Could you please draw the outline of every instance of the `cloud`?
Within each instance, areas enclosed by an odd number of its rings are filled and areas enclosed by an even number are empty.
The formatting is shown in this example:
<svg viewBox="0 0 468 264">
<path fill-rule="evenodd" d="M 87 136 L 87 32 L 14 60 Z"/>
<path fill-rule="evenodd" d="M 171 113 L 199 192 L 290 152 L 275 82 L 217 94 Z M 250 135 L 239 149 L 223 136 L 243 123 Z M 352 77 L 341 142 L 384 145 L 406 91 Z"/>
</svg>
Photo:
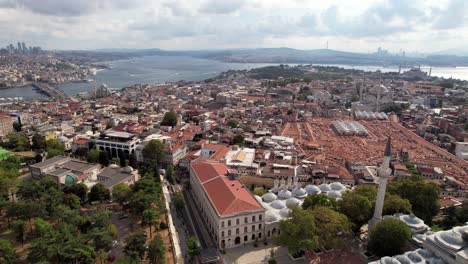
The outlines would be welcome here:
<svg viewBox="0 0 468 264">
<path fill-rule="evenodd" d="M 463 26 L 467 16 L 466 12 L 466 8 L 468 8 L 468 3 L 464 0 L 451 0 L 445 9 L 434 9 L 432 14 L 436 17 L 434 25 L 433 23 L 435 29 L 452 29 L 457 28 Z"/>
<path fill-rule="evenodd" d="M 226 1 L 212 0 L 207 0 L 201 5 L 199 10 L 203 13 L 214 14 L 228 14 L 233 13 L 239 10 L 247 4 L 248 3 L 244 0 L 230 0 Z"/>
</svg>

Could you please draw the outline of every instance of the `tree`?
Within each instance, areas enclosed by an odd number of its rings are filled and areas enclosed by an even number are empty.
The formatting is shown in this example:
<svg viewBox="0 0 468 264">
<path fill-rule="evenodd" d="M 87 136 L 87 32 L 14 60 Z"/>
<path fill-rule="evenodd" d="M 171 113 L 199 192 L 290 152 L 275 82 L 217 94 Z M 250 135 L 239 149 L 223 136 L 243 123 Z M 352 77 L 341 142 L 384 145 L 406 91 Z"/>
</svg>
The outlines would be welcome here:
<svg viewBox="0 0 468 264">
<path fill-rule="evenodd" d="M 339 212 L 345 214 L 354 225 L 354 230 L 359 230 L 362 225 L 366 223 L 372 217 L 373 211 L 373 201 L 369 200 L 369 198 L 354 191 L 350 192 L 343 193 L 342 200 L 338 204 L 338 208 Z"/>
<path fill-rule="evenodd" d="M 109 155 L 107 151 L 100 151 L 99 154 L 99 163 L 104 166 L 108 166 L 110 164 L 109 159 Z"/>
<path fill-rule="evenodd" d="M 22 243 L 23 245 L 26 233 L 26 225 L 25 221 L 21 220 L 17 220 L 12 223 L 12 228 L 14 231 L 16 236 L 15 236 L 17 241 Z"/>
<path fill-rule="evenodd" d="M 54 157 L 57 156 L 63 155 L 64 152 L 58 149 L 48 148 L 47 149 L 47 158 L 49 159 Z"/>
<path fill-rule="evenodd" d="M 241 135 L 237 135 L 235 136 L 234 136 L 232 140 L 232 144 L 236 145 L 243 146 L 244 142 L 244 137 Z"/>
<path fill-rule="evenodd" d="M 187 244 L 188 254 L 191 258 L 193 261 L 193 258 L 199 255 L 201 251 L 200 245 L 198 241 L 195 237 L 191 237 L 187 240 Z"/>
<path fill-rule="evenodd" d="M 45 137 L 38 133 L 37 133 L 33 135 L 32 140 L 32 149 L 37 150 L 44 150 L 46 147 L 46 142 Z"/>
<path fill-rule="evenodd" d="M 135 154 L 131 154 L 129 157 L 129 166 L 133 167 L 134 168 L 137 166 Z"/>
<path fill-rule="evenodd" d="M 173 200 L 173 204 L 174 204 L 176 210 L 180 212 L 181 211 L 183 210 L 185 205 L 184 198 L 181 192 L 178 192 L 175 196 Z"/>
<path fill-rule="evenodd" d="M 121 167 L 126 167 L 126 158 L 124 153 L 122 152 L 120 153 L 119 154 L 119 163 Z"/>
<path fill-rule="evenodd" d="M 90 202 L 97 201 L 101 202 L 110 199 L 110 192 L 103 184 L 99 183 L 98 183 L 92 187 L 89 194 L 89 200 Z"/>
<path fill-rule="evenodd" d="M 162 126 L 171 126 L 173 127 L 177 125 L 177 116 L 175 112 L 169 111 L 171 112 L 166 112 L 161 123 L 159 124 Z"/>
<path fill-rule="evenodd" d="M 86 200 L 87 195 L 88 191 L 88 187 L 83 183 L 76 183 L 69 185 L 65 185 L 63 188 L 63 192 L 66 194 L 73 194 L 77 196 L 81 199 L 81 202 L 85 202 Z"/>
<path fill-rule="evenodd" d="M 128 206 L 133 213 L 138 215 L 142 214 L 144 210 L 151 207 L 152 203 L 156 202 L 157 198 L 154 194 L 145 193 L 145 191 L 141 190 L 140 191 L 134 192 L 130 197 L 128 202 Z"/>
<path fill-rule="evenodd" d="M 125 239 L 126 245 L 124 249 L 124 254 L 134 260 L 140 260 L 144 257 L 146 249 L 145 250 L 146 236 L 142 233 L 137 233 L 129 236 Z"/>
<path fill-rule="evenodd" d="M 409 201 L 400 197 L 397 195 L 387 193 L 385 197 L 383 211 L 383 215 L 392 215 L 398 213 L 403 213 L 407 214 L 411 213 L 411 205 Z"/>
<path fill-rule="evenodd" d="M 35 236 L 38 237 L 42 237 L 46 234 L 50 232 L 52 229 L 52 225 L 46 221 L 41 218 L 36 218 L 35 221 Z"/>
<path fill-rule="evenodd" d="M 293 208 L 290 214 L 290 218 L 280 221 L 280 228 L 281 232 L 275 239 L 279 244 L 287 247 L 289 252 L 293 254 L 298 253 L 301 251 L 309 251 L 318 248 L 319 244 L 317 233 L 314 216 L 310 210 L 303 210 L 299 208 Z"/>
<path fill-rule="evenodd" d="M 150 242 L 148 250 L 148 259 L 150 264 L 163 264 L 165 263 L 165 259 L 166 249 L 163 241 L 160 235 L 156 235 L 156 237 Z"/>
<path fill-rule="evenodd" d="M 92 163 L 96 163 L 100 162 L 100 151 L 97 149 L 93 149 L 89 151 L 87 155 L 87 162 Z"/>
<path fill-rule="evenodd" d="M 432 217 L 439 212 L 440 204 L 439 205 L 440 190 L 438 186 L 433 183 L 427 183 L 420 177 L 411 177 L 407 179 L 401 179 L 393 182 L 389 184 L 388 188 L 388 192 L 399 196 L 404 199 L 407 199 L 410 203 L 414 214 L 429 224 L 432 223 Z"/>
<path fill-rule="evenodd" d="M 6 240 L 0 239 L 0 262 L 6 264 L 12 264 L 17 263 L 18 257 L 18 256 L 16 253 L 15 249 L 11 244 L 10 242 Z"/>
<path fill-rule="evenodd" d="M 132 192 L 131 187 L 124 183 L 117 183 L 112 189 L 112 199 L 122 205 L 126 202 L 131 193 Z"/>
<path fill-rule="evenodd" d="M 312 213 L 314 217 L 314 220 L 317 230 L 318 239 L 320 246 L 327 248 L 336 248 L 342 246 L 343 242 L 343 238 L 351 234 L 352 225 L 346 216 L 327 207 L 318 206 L 313 209 Z"/>
<path fill-rule="evenodd" d="M 238 123 L 234 120 L 229 120 L 227 123 L 228 126 L 232 128 L 236 128 L 238 125 Z"/>
<path fill-rule="evenodd" d="M 106 129 L 110 129 L 114 127 L 115 123 L 113 119 L 111 119 L 107 122 L 106 127 Z"/>
<path fill-rule="evenodd" d="M 173 166 L 172 165 L 168 165 L 165 171 L 165 176 L 167 180 L 170 184 L 174 184 L 175 183 L 174 174 Z"/>
<path fill-rule="evenodd" d="M 330 198 L 325 194 L 313 194 L 309 195 L 305 198 L 303 203 L 302 206 L 303 209 L 309 209 L 309 208 L 313 210 L 315 207 L 320 206 L 324 207 L 335 208 L 337 203 L 335 199 L 331 198 Z"/>
<path fill-rule="evenodd" d="M 385 256 L 391 256 L 402 253 L 404 247 L 411 236 L 411 230 L 405 223 L 398 219 L 394 218 L 385 218 L 374 226 L 370 231 L 368 246 L 368 250 L 372 252 L 376 255 L 380 257 Z"/>
<path fill-rule="evenodd" d="M 149 227 L 150 229 L 150 233 L 149 231 L 150 237 L 151 239 L 152 235 L 152 227 L 155 223 L 158 216 L 154 210 L 155 209 L 147 209 L 143 211 L 142 216 L 141 225 L 144 227 Z"/>
<path fill-rule="evenodd" d="M 164 145 L 161 141 L 152 139 L 154 140 L 149 141 L 143 149 L 142 154 L 145 161 L 155 162 L 159 164 L 161 163 L 163 156 Z"/>
<path fill-rule="evenodd" d="M 64 197 L 63 203 L 72 209 L 80 209 L 81 205 L 81 201 L 79 197 L 76 195 L 72 193 L 68 194 L 67 193 Z"/>
<path fill-rule="evenodd" d="M 16 132 L 20 132 L 22 128 L 22 124 L 20 122 L 16 121 L 13 123 L 13 127 Z"/>
</svg>

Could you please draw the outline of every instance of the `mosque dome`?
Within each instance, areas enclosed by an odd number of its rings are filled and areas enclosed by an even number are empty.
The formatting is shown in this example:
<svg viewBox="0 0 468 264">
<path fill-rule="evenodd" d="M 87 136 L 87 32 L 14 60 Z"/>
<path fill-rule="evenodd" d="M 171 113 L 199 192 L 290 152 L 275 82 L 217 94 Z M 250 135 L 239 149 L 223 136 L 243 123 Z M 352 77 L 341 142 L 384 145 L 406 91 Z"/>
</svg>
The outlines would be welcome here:
<svg viewBox="0 0 468 264">
<path fill-rule="evenodd" d="M 133 172 L 133 168 L 131 166 L 127 166 L 127 167 L 122 168 L 122 171 L 126 173 L 132 173 Z"/>
<path fill-rule="evenodd" d="M 283 203 L 285 202 L 280 200 L 276 200 L 274 201 L 269 205 L 273 208 L 276 209 L 280 210 L 278 209 L 282 209 L 286 207 L 285 203 Z"/>
<path fill-rule="evenodd" d="M 275 222 L 280 220 L 280 217 L 275 213 L 271 211 L 266 211 L 265 215 L 266 221 L 267 222 Z"/>
<path fill-rule="evenodd" d="M 330 187 L 332 190 L 339 191 L 346 188 L 345 187 L 344 185 L 343 185 L 339 182 L 334 182 L 330 184 Z"/>
<path fill-rule="evenodd" d="M 307 193 L 305 189 L 303 188 L 297 188 L 293 190 L 293 195 L 298 198 L 303 198 L 308 195 L 307 194 Z"/>
<path fill-rule="evenodd" d="M 330 191 L 327 193 L 328 197 L 336 199 L 340 199 L 341 197 L 341 193 L 338 191 Z"/>
<path fill-rule="evenodd" d="M 109 164 L 109 168 L 115 169 L 120 167 L 119 166 L 115 164 L 111 164 L 110 166 Z"/>
<path fill-rule="evenodd" d="M 422 257 L 418 254 L 414 252 L 409 252 L 408 254 L 407 252 L 407 256 L 412 262 L 413 263 L 425 263 L 425 262 Z"/>
<path fill-rule="evenodd" d="M 66 175 L 65 179 L 65 183 L 66 185 L 71 184 L 73 184 L 77 182 L 77 181 L 76 177 L 75 177 L 71 175 Z"/>
<path fill-rule="evenodd" d="M 380 259 L 380 263 L 385 264 L 399 264 L 401 263 L 397 260 L 391 257 L 386 256 L 388 257 L 382 257 L 384 258 Z"/>
<path fill-rule="evenodd" d="M 280 210 L 279 213 L 283 218 L 285 218 L 289 217 L 290 209 L 288 208 L 284 208 Z"/>
<path fill-rule="evenodd" d="M 317 194 L 321 193 L 321 191 L 317 186 L 313 185 L 307 185 L 305 188 L 306 192 L 309 194 Z"/>
<path fill-rule="evenodd" d="M 262 202 L 262 198 L 260 196 L 256 195 L 254 195 L 254 197 L 261 205 Z"/>
<path fill-rule="evenodd" d="M 327 184 L 322 184 L 318 187 L 322 192 L 326 192 L 331 191 L 331 189 L 329 185 Z"/>
<path fill-rule="evenodd" d="M 287 199 L 291 197 L 292 195 L 291 191 L 287 190 L 288 189 L 284 189 L 280 191 L 279 190 L 278 197 L 281 199 Z"/>
<path fill-rule="evenodd" d="M 56 139 L 61 143 L 65 143 L 69 142 L 69 139 L 67 137 L 63 136 L 60 136 Z"/>
<path fill-rule="evenodd" d="M 397 261 L 398 260 L 399 263 L 404 264 L 412 264 L 412 262 L 407 256 L 403 255 L 399 255 L 394 257 Z"/>
<path fill-rule="evenodd" d="M 442 232 L 437 232 L 435 235 L 435 239 L 443 246 L 452 250 L 458 250 L 462 248 L 464 244 L 464 242 L 461 236 L 457 235 L 455 232 L 451 231 L 440 231 Z"/>
<path fill-rule="evenodd" d="M 277 196 L 273 193 L 271 192 L 269 192 L 267 193 L 262 196 L 263 201 L 268 203 L 273 201 L 277 199 Z"/>
<path fill-rule="evenodd" d="M 288 199 L 287 199 L 285 203 L 287 207 L 299 206 L 298 205 L 300 204 L 300 200 L 296 199 L 298 198 L 292 197 Z"/>
<path fill-rule="evenodd" d="M 421 256 L 426 259 L 428 258 L 432 258 L 434 256 L 433 253 L 426 249 L 420 249 L 416 251 L 415 252 Z"/>
</svg>

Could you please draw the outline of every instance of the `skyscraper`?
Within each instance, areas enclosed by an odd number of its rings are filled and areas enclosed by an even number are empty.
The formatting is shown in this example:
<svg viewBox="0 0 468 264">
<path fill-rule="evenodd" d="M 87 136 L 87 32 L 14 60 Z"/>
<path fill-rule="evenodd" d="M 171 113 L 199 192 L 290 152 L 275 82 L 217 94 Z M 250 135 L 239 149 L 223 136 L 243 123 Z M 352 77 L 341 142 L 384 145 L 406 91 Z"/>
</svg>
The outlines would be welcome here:
<svg viewBox="0 0 468 264">
<path fill-rule="evenodd" d="M 383 161 L 378 171 L 379 183 L 374 214 L 372 218 L 369 222 L 369 230 L 382 219 L 382 214 L 386 190 L 387 180 L 391 173 L 390 165 L 391 151 L 391 139 L 392 138 L 388 137 L 384 154 Z"/>
<path fill-rule="evenodd" d="M 20 54 L 22 50 L 22 47 L 21 42 L 18 42 L 17 45 L 17 50 Z"/>
</svg>

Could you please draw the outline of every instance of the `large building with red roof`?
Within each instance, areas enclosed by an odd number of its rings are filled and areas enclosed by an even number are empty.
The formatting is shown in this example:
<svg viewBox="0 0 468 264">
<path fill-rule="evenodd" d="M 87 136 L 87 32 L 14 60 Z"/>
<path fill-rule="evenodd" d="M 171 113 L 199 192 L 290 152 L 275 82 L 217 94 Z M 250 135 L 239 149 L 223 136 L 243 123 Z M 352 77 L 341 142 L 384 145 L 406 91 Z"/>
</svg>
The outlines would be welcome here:
<svg viewBox="0 0 468 264">
<path fill-rule="evenodd" d="M 190 165 L 190 181 L 196 204 L 213 240 L 217 243 L 219 248 L 228 248 L 242 245 L 264 239 L 265 221 L 265 214 L 266 210 L 241 182 L 230 172 L 225 164 L 214 161 L 206 160 L 192 162 Z"/>
</svg>

